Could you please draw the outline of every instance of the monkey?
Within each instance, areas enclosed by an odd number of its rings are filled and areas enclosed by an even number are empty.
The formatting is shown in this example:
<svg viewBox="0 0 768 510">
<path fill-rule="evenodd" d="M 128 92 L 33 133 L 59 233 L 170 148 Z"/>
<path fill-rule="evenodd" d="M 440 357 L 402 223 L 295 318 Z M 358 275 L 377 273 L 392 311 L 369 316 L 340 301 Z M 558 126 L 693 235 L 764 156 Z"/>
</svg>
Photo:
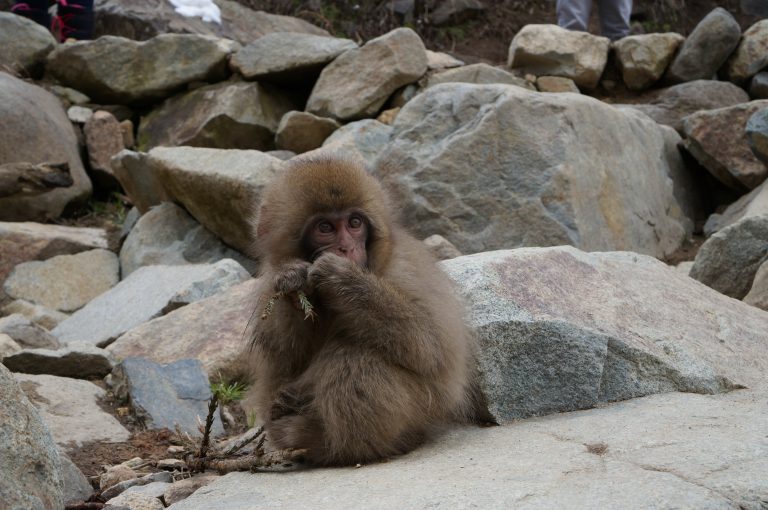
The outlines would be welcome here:
<svg viewBox="0 0 768 510">
<path fill-rule="evenodd" d="M 257 306 L 262 308 L 277 293 L 288 298 L 273 301 L 273 308 L 257 324 L 251 339 L 248 362 L 253 375 L 245 406 L 254 408 L 274 449 L 306 449 L 305 463 L 320 466 L 338 466 L 368 463 L 412 451 L 439 425 L 453 420 L 468 421 L 473 406 L 471 382 L 474 364 L 474 338 L 464 320 L 464 309 L 447 275 L 440 271 L 425 245 L 407 233 L 394 216 L 393 209 L 380 183 L 366 171 L 363 163 L 342 157 L 318 154 L 290 159 L 286 167 L 264 190 L 255 222 L 256 242 L 262 264 Z M 298 303 L 298 291 L 304 292 L 314 307 L 314 317 L 306 318 Z"/>
</svg>

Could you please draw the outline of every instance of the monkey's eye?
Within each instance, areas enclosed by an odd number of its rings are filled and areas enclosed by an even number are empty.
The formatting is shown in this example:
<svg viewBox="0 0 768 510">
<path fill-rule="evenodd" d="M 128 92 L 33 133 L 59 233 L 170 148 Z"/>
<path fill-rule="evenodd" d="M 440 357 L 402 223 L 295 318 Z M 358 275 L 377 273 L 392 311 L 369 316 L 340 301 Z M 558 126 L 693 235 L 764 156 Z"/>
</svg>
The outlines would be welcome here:
<svg viewBox="0 0 768 510">
<path fill-rule="evenodd" d="M 349 221 L 349 226 L 352 228 L 356 229 L 362 227 L 363 223 L 363 220 L 358 216 L 352 216 Z"/>
<path fill-rule="evenodd" d="M 317 224 L 317 229 L 320 233 L 324 233 L 325 234 L 333 232 L 334 228 L 332 224 L 330 222 L 326 221 L 322 221 Z"/>
</svg>

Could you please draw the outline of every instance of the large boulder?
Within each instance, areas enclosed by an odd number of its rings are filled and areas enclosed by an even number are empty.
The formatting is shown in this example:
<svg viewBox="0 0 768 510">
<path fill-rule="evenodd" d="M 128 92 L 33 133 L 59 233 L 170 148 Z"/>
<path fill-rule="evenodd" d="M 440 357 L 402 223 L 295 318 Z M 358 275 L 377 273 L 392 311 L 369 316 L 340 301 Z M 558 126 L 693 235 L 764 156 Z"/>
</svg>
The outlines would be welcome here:
<svg viewBox="0 0 768 510">
<path fill-rule="evenodd" d="M 681 133 L 683 132 L 683 118 L 701 110 L 711 110 L 749 102 L 749 95 L 741 88 L 731 83 L 713 80 L 696 80 L 645 94 L 639 98 L 640 103 L 620 106 L 630 108 L 643 112 L 657 122 L 671 127 Z"/>
<path fill-rule="evenodd" d="M 712 235 L 699 249 L 689 276 L 726 295 L 738 299 L 744 298 L 752 286 L 757 270 L 768 258 L 768 214 L 746 217 Z"/>
<path fill-rule="evenodd" d="M 98 0 L 94 2 L 96 13 L 95 36 L 108 35 L 115 35 L 137 40 L 146 40 L 164 33 L 178 33 L 208 35 L 233 39 L 243 44 L 247 44 L 260 37 L 272 32 L 296 32 L 327 36 L 328 32 L 305 21 L 294 17 L 271 14 L 261 11 L 255 11 L 233 0 L 216 0 L 216 5 L 220 8 L 221 23 L 207 22 L 198 17 L 187 17 L 175 12 L 173 5 L 169 2 L 153 0 Z"/>
<path fill-rule="evenodd" d="M 223 148 L 269 150 L 274 148 L 274 136 L 283 115 L 295 108 L 293 102 L 278 90 L 255 83 L 236 83 L 224 82 L 196 89 L 168 99 L 159 107 L 143 118 L 139 127 L 137 141 L 139 150 L 145 151 L 157 146 L 189 146 Z"/>
<path fill-rule="evenodd" d="M 160 363 L 170 363 L 179 359 L 195 358 L 200 360 L 209 376 L 219 375 L 226 379 L 237 374 L 238 360 L 242 355 L 249 339 L 246 335 L 249 321 L 258 321 L 262 311 L 257 310 L 255 294 L 258 281 L 252 278 L 210 298 L 193 303 L 127 331 L 106 348 L 117 358 L 144 357 Z"/>
<path fill-rule="evenodd" d="M 406 223 L 422 238 L 438 232 L 466 253 L 521 246 L 571 244 L 586 250 L 631 250 L 660 257 L 675 251 L 686 236 L 686 220 L 674 198 L 664 135 L 658 126 L 643 115 L 626 113 L 596 100 L 579 95 L 530 92 L 519 87 L 502 85 L 443 84 L 427 90 L 405 105 L 394 124 L 392 141 L 377 161 L 377 172 L 396 194 Z"/>
<path fill-rule="evenodd" d="M 709 172 L 725 185 L 739 191 L 752 190 L 768 178 L 768 167 L 756 157 L 750 148 L 745 128 L 748 120 L 755 113 L 768 107 L 768 100 L 758 100 L 739 105 L 694 113 L 683 120 L 683 130 L 686 136 L 684 146 Z"/>
<path fill-rule="evenodd" d="M 289 32 L 275 32 L 260 37 L 235 53 L 230 60 L 230 67 L 249 80 L 261 80 L 280 83 L 299 85 L 314 83 L 324 66 L 328 64 L 345 51 L 357 48 L 357 44 L 352 40 Z"/>
<path fill-rule="evenodd" d="M 0 164 L 15 162 L 42 163 L 67 163 L 73 182 L 72 186 L 59 188 L 40 194 L 0 197 L 0 221 L 42 221 L 60 216 L 66 207 L 74 207 L 85 202 L 90 195 L 92 187 L 81 160 L 75 132 L 60 102 L 54 95 L 39 87 L 16 78 L 4 72 L 0 73 Z"/>
<path fill-rule="evenodd" d="M 56 41 L 49 30 L 29 19 L 18 15 L 6 12 L 0 12 L 0 47 L 4 48 L 0 55 L 0 67 L 28 75 L 38 75 L 42 69 L 46 56 L 56 47 Z"/>
<path fill-rule="evenodd" d="M 181 147 L 177 148 L 156 147 L 150 151 L 146 162 L 148 170 L 154 174 L 168 196 L 181 205 L 199 222 L 226 243 L 241 252 L 248 254 L 253 251 L 253 235 L 252 222 L 257 209 L 258 199 L 264 187 L 285 164 L 280 160 L 258 151 L 206 149 Z"/>
<path fill-rule="evenodd" d="M 617 58 L 617 62 L 622 74 L 623 81 L 630 90 L 641 90 L 647 88 L 660 79 L 676 52 L 678 48 L 685 38 L 681 34 L 671 33 L 656 33 L 628 36 L 612 43 Z"/>
<path fill-rule="evenodd" d="M 11 373 L 4 367 L 0 365 L 0 422 L 3 428 L 0 437 L 0 463 L 3 467 L 0 471 L 0 491 L 3 507 L 12 510 L 57 510 L 64 507 L 63 492 L 62 469 L 58 451 L 48 428 L 38 412 L 25 396 Z"/>
<path fill-rule="evenodd" d="M 668 69 L 664 78 L 671 83 L 678 83 L 702 79 L 711 79 L 737 46 L 741 37 L 741 28 L 733 16 L 725 9 L 717 7 L 701 20 L 683 43 L 677 55 Z"/>
<path fill-rule="evenodd" d="M 364 46 L 346 51 L 324 68 L 307 102 L 306 111 L 321 116 L 331 117 L 340 120 L 354 120 L 375 115 L 393 92 L 404 85 L 417 81 L 427 70 L 427 56 L 423 43 L 417 34 L 409 28 L 399 28 L 367 42 Z"/>
<path fill-rule="evenodd" d="M 237 48 L 232 41 L 196 35 L 163 34 L 142 43 L 120 37 L 104 36 L 93 41 L 83 41 L 62 45 L 47 56 L 47 71 L 64 84 L 87 94 L 94 102 L 127 104 L 152 102 L 169 96 L 191 82 L 202 81 L 220 81 L 227 76 L 227 56 Z"/>
<path fill-rule="evenodd" d="M 4 289 L 7 294 L 15 299 L 21 299 L 63 312 L 72 312 L 80 308 L 99 295 L 116 285 L 119 280 L 119 265 L 117 256 L 109 250 L 90 250 L 72 255 L 60 255 L 44 261 L 32 261 L 19 264 L 9 275 L 4 284 Z"/>
<path fill-rule="evenodd" d="M 509 46 L 507 65 L 538 76 L 543 75 L 561 76 L 572 79 L 578 86 L 590 89 L 596 87 L 606 65 L 611 41 L 605 37 L 594 36 L 585 32 L 567 30 L 555 25 L 532 25 L 524 26 L 515 36 Z"/>
<path fill-rule="evenodd" d="M 501 422 L 543 414 L 581 409 L 649 394 L 674 391 L 715 394 L 746 386 L 757 387 L 764 385 L 764 373 L 768 366 L 768 313 L 724 297 L 657 260 L 631 252 L 585 253 L 571 247 L 549 248 L 529 248 L 477 254 L 441 262 L 441 267 L 455 280 L 470 309 L 470 322 L 479 341 L 478 360 L 490 412 Z"/>
<path fill-rule="evenodd" d="M 182 265 L 206 263 L 214 263 L 225 258 L 234 259 L 250 271 L 255 270 L 255 262 L 223 244 L 217 237 L 197 222 L 182 208 L 170 202 L 165 202 L 153 208 L 140 218 L 125 240 L 120 252 L 121 275 L 124 279 L 140 267 L 151 265 Z"/>
<path fill-rule="evenodd" d="M 248 278 L 249 273 L 233 260 L 226 259 L 214 264 L 203 264 L 179 266 L 147 266 L 138 269 L 109 291 L 101 295 L 58 325 L 52 332 L 64 344 L 76 341 L 83 341 L 102 347 L 132 328 L 186 304 L 208 297 Z"/>
<path fill-rule="evenodd" d="M 768 18 L 757 22 L 745 31 L 737 48 L 726 63 L 723 69 L 726 77 L 730 80 L 741 85 L 747 83 L 750 78 L 768 66 Z"/>
</svg>

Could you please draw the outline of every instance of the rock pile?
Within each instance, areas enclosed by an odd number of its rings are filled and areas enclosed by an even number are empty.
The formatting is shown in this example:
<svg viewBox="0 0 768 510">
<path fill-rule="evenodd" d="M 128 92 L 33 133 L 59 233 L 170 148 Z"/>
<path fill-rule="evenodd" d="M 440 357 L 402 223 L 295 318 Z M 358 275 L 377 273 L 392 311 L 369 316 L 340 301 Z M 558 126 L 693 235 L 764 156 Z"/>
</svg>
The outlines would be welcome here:
<svg viewBox="0 0 768 510">
<path fill-rule="evenodd" d="M 545 482 L 531 482 L 523 468 L 502 500 L 520 507 L 532 493 L 541 506 L 572 499 L 581 483 L 552 483 L 561 473 L 588 472 L 619 488 L 631 480 L 659 495 L 657 503 L 758 507 L 765 499 L 765 426 L 754 423 L 768 391 L 768 104 L 768 20 L 759 21 L 743 33 L 727 11 L 715 8 L 686 39 L 678 34 L 645 34 L 616 41 L 546 25 L 528 25 L 511 41 L 506 66 L 466 65 L 450 56 L 429 51 L 415 32 L 403 27 L 362 44 L 335 37 L 301 20 L 256 12 L 228 0 L 218 0 L 222 23 L 182 17 L 168 3 L 96 0 L 99 39 L 57 45 L 42 27 L 10 13 L 0 13 L 0 274 L 0 359 L 10 371 L 0 366 L 0 458 L 13 476 L 0 476 L 0 491 L 14 508 L 61 508 L 62 502 L 89 497 L 82 476 L 64 455 L 92 441 L 126 441 L 130 431 L 96 404 L 107 392 L 92 381 L 106 378 L 108 390 L 130 404 L 134 418 L 150 428 L 179 426 L 193 435 L 209 394 L 207 377 L 229 377 L 244 344 L 243 332 L 254 311 L 255 260 L 251 222 L 263 189 L 292 156 L 315 151 L 361 158 L 390 191 L 404 222 L 430 246 L 468 304 L 469 319 L 479 339 L 478 365 L 491 414 L 504 426 L 497 432 L 461 431 L 396 465 L 454 477 L 460 463 L 481 474 L 505 448 Z M 111 467 L 100 480 L 101 498 L 129 508 L 225 508 L 242 500 L 243 475 L 228 475 L 205 493 L 180 501 L 212 478 L 179 481 L 130 462 Z M 106 230 L 53 224 L 90 199 L 123 192 L 133 206 L 119 236 Z M 735 428 L 741 417 L 747 424 L 743 440 L 707 457 L 709 437 L 693 433 L 667 442 L 662 425 L 646 426 L 647 442 L 619 432 L 661 406 L 668 427 Z M 72 184 L 42 189 L 5 185 L 26 182 L 18 170 L 44 164 L 64 169 Z M 300 475 L 303 484 L 317 484 L 340 501 L 355 501 L 345 488 L 369 483 L 363 471 L 329 483 L 322 475 Z M 614 60 L 626 88 L 639 94 L 631 104 L 608 104 L 591 96 L 617 85 L 607 69 Z M 700 234 L 707 236 L 688 272 L 663 263 Z M 267 491 L 274 505 L 299 506 L 290 482 Z M 518 420 L 555 413 L 587 409 L 638 397 L 648 398 L 569 417 Z M 537 444 L 561 459 L 554 471 L 535 462 Z M 460 505 L 480 484 L 473 475 L 451 496 Z M 417 507 L 433 506 L 437 496 L 416 481 Z M 630 496 L 602 491 L 603 506 L 625 506 Z M 715 418 L 706 408 L 723 404 L 734 414 Z M 446 448 L 458 449 L 462 460 L 445 463 Z M 385 465 L 369 476 L 392 481 Z M 567 439 L 554 444 L 538 426 Z M 680 480 L 695 480 L 683 499 Z M 410 506 L 383 497 L 382 506 Z M 649 397 L 670 391 L 700 394 Z"/>
</svg>

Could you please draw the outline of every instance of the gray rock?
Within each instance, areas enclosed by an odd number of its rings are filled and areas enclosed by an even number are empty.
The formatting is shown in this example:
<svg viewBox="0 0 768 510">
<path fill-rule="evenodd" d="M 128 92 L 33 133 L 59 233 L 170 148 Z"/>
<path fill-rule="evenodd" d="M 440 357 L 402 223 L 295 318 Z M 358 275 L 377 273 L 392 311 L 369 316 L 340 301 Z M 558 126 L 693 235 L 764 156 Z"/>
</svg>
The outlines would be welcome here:
<svg viewBox="0 0 768 510">
<path fill-rule="evenodd" d="M 324 67 L 345 51 L 359 47 L 353 40 L 290 32 L 274 32 L 258 38 L 235 53 L 230 61 L 231 68 L 250 80 L 262 80 L 279 83 L 303 85 L 315 81 Z"/>
<path fill-rule="evenodd" d="M 491 413 L 501 422 L 542 414 L 592 407 L 605 403 L 661 392 L 680 391 L 699 393 L 719 393 L 740 387 L 764 384 L 762 372 L 768 364 L 766 333 L 768 315 L 742 303 L 725 298 L 656 259 L 629 252 L 587 253 L 568 247 L 518 249 L 466 256 L 442 262 L 441 267 L 455 280 L 470 309 L 470 321 L 479 341 L 478 360 Z"/>
<path fill-rule="evenodd" d="M 163 510 L 166 508 L 159 499 L 153 496 L 137 493 L 127 493 L 127 492 L 107 501 L 107 508 L 119 507 L 122 508 L 124 507 L 130 510 Z"/>
<path fill-rule="evenodd" d="M 38 408 L 56 443 L 67 451 L 72 448 L 77 448 L 86 443 L 95 441 L 116 442 L 127 441 L 130 435 L 129 431 L 122 426 L 115 417 L 103 410 L 98 403 L 106 397 L 106 392 L 94 383 L 88 381 L 47 375 L 37 375 L 16 373 L 14 376 L 28 397 Z"/>
<path fill-rule="evenodd" d="M 554 76 L 539 76 L 536 80 L 537 89 L 542 92 L 557 93 L 569 92 L 572 93 L 580 93 L 580 91 L 573 80 L 569 78 Z"/>
<path fill-rule="evenodd" d="M 755 23 L 745 31 L 738 46 L 724 66 L 723 71 L 726 77 L 733 82 L 742 85 L 748 82 L 750 78 L 768 66 L 768 18 Z"/>
<path fill-rule="evenodd" d="M 730 205 L 720 214 L 712 214 L 707 221 L 704 227 L 704 234 L 708 237 L 726 227 L 735 223 L 741 219 L 765 214 L 768 215 L 768 180 Z"/>
<path fill-rule="evenodd" d="M 691 277 L 720 292 L 736 299 L 742 299 L 747 295 L 760 265 L 768 259 L 768 214 L 744 218 L 712 235 L 699 249 L 690 273 Z"/>
<path fill-rule="evenodd" d="M 257 83 L 235 82 L 224 82 L 196 89 L 171 98 L 141 120 L 137 140 L 139 149 L 145 151 L 157 146 L 193 146 L 202 147 L 268 150 L 274 148 L 274 136 L 283 115 L 295 108 L 293 102 L 278 90 Z"/>
<path fill-rule="evenodd" d="M 41 349 L 26 349 L 6 357 L 2 361 L 5 366 L 14 372 L 34 374 L 45 374 L 65 377 L 87 379 L 102 378 L 111 373 L 114 363 L 110 353 L 85 342 L 72 342 L 62 349 L 57 350 Z"/>
<path fill-rule="evenodd" d="M 270 151 L 267 151 L 266 154 L 282 161 L 286 161 L 290 159 L 296 155 L 296 154 L 291 151 L 285 150 L 274 150 Z"/>
<path fill-rule="evenodd" d="M 113 114 L 99 109 L 85 122 L 84 129 L 85 141 L 89 157 L 90 169 L 97 188 L 106 189 L 116 189 L 119 185 L 110 164 L 110 159 L 125 148 L 122 130 L 120 124 Z"/>
<path fill-rule="evenodd" d="M 623 81 L 630 90 L 641 90 L 649 87 L 661 78 L 680 45 L 685 39 L 681 34 L 671 33 L 656 33 L 628 36 L 612 43 L 616 55 L 619 68 L 622 74 Z"/>
<path fill-rule="evenodd" d="M 693 261 L 682 261 L 674 268 L 682 274 L 688 276 L 693 265 Z"/>
<path fill-rule="evenodd" d="M 46 225 L 28 222 L 0 222 L 0 283 L 4 281 L 6 277 L 14 267 L 20 263 L 31 260 L 43 260 L 58 255 L 78 252 L 94 248 L 106 248 L 108 243 L 105 229 L 71 227 L 55 225 Z M 6 297 L 0 284 L 0 302 Z"/>
<path fill-rule="evenodd" d="M 173 480 L 173 476 L 170 472 L 160 471 L 161 472 L 151 473 L 144 476 L 123 481 L 108 486 L 102 493 L 102 498 L 108 500 L 115 497 L 132 488 L 145 486 L 158 483 L 171 483 Z"/>
<path fill-rule="evenodd" d="M 114 375 L 116 382 L 115 391 L 118 396 L 128 398 L 134 411 L 146 428 L 151 430 L 166 428 L 173 430 L 177 427 L 193 436 L 201 436 L 198 426 L 198 419 L 205 423 L 211 392 L 208 379 L 199 360 L 186 359 L 163 365 L 141 358 L 127 358 L 115 368 Z M 224 430 L 217 413 L 212 428 L 212 435 L 222 435 Z"/>
<path fill-rule="evenodd" d="M 366 119 L 344 125 L 328 137 L 323 144 L 323 148 L 353 157 L 369 163 L 374 161 L 389 143 L 392 132 L 392 127 L 372 119 Z"/>
<path fill-rule="evenodd" d="M 253 252 L 251 219 L 263 188 L 283 166 L 283 162 L 258 151 L 226 150 L 194 148 L 168 148 L 158 147 L 150 151 L 146 162 L 149 171 L 156 175 L 162 187 L 171 199 L 184 207 L 194 218 L 226 243 L 245 254 Z"/>
<path fill-rule="evenodd" d="M 453 244 L 442 236 L 436 234 L 426 238 L 423 242 L 425 243 L 435 257 L 439 260 L 446 260 L 461 256 L 462 254 Z"/>
<path fill-rule="evenodd" d="M 219 294 L 184 307 L 132 329 L 121 336 L 106 349 L 119 359 L 138 357 L 147 358 L 159 363 L 169 363 L 179 359 L 199 359 L 209 375 L 220 374 L 226 380 L 229 375 L 235 376 L 232 370 L 242 353 L 249 330 L 249 320 L 259 312 L 254 298 L 258 280 L 251 279 Z"/>
<path fill-rule="evenodd" d="M 395 195 L 407 224 L 419 237 L 440 233 L 465 253 L 517 246 L 572 244 L 586 250 L 627 249 L 658 256 L 674 252 L 686 236 L 686 222 L 674 198 L 664 136 L 657 125 L 642 115 L 625 113 L 586 96 L 570 94 L 544 94 L 506 85 L 443 84 L 427 90 L 404 106 L 395 120 L 393 140 L 376 162 L 376 172 Z"/>
<path fill-rule="evenodd" d="M 341 126 L 337 121 L 329 118 L 319 117 L 307 112 L 292 111 L 285 114 L 280 121 L 276 134 L 276 144 L 279 148 L 291 151 L 296 154 L 304 153 L 322 146 L 324 141 Z"/>
<path fill-rule="evenodd" d="M 31 322 L 40 326 L 48 330 L 51 330 L 69 315 L 46 307 L 22 300 L 15 300 L 0 308 L 0 314 L 4 315 L 21 314 Z"/>
<path fill-rule="evenodd" d="M 0 421 L 3 425 L 0 437 L 0 465 L 4 466 L 0 472 L 0 493 L 3 499 L 3 506 L 11 510 L 48 510 L 63 508 L 64 504 L 61 460 L 48 428 L 38 412 L 25 396 L 11 373 L 4 367 L 0 366 Z"/>
<path fill-rule="evenodd" d="M 759 267 L 755 275 L 752 285 L 748 294 L 744 297 L 743 301 L 746 303 L 761 309 L 768 311 L 768 261 L 764 261 Z"/>
<path fill-rule="evenodd" d="M 0 45 L 3 49 L 0 59 L 0 68 L 5 68 L 24 75 L 38 76 L 42 70 L 45 59 L 48 53 L 52 51 L 56 45 L 56 41 L 49 30 L 27 18 L 7 12 L 0 12 Z"/>
<path fill-rule="evenodd" d="M 14 353 L 19 352 L 22 348 L 13 338 L 8 335 L 4 333 L 0 333 L 0 362 L 6 357 Z"/>
<path fill-rule="evenodd" d="M 768 107 L 759 110 L 752 114 L 748 120 L 745 128 L 749 146 L 756 157 L 765 164 L 768 165 Z"/>
<path fill-rule="evenodd" d="M 708 211 L 708 197 L 706 191 L 701 182 L 701 175 L 691 168 L 691 164 L 684 159 L 680 148 L 681 137 L 675 130 L 667 126 L 660 126 L 665 142 L 665 158 L 669 165 L 669 176 L 673 182 L 673 194 L 683 213 L 683 221 L 687 232 L 694 232 L 694 224 L 698 224 L 707 218 Z"/>
<path fill-rule="evenodd" d="M 8 276 L 4 284 L 4 291 L 15 299 L 24 299 L 62 312 L 71 312 L 79 309 L 96 297 L 113 287 L 119 280 L 119 264 L 117 256 L 111 251 L 100 249 L 77 253 L 73 255 L 61 255 L 42 261 L 25 262 L 16 266 Z"/>
<path fill-rule="evenodd" d="M 46 69 L 64 85 L 71 86 L 87 94 L 96 102 L 125 104 L 148 102 L 164 98 L 191 82 L 200 81 L 218 81 L 226 78 L 226 57 L 235 49 L 231 41 L 195 35 L 163 34 L 144 42 L 136 42 L 122 37 L 104 36 L 92 41 L 81 41 L 60 46 L 48 55 Z"/>
<path fill-rule="evenodd" d="M 436 70 L 459 67 L 465 65 L 464 62 L 447 53 L 431 51 L 427 49 L 428 69 L 431 70 Z"/>
<path fill-rule="evenodd" d="M 67 110 L 67 116 L 69 120 L 73 123 L 78 124 L 84 124 L 92 117 L 94 113 L 92 108 L 78 105 L 72 105 Z"/>
<path fill-rule="evenodd" d="M 32 348 L 49 348 L 56 349 L 60 347 L 60 344 L 56 338 L 45 329 L 31 322 L 24 316 L 20 314 L 13 314 L 6 317 L 0 318 L 0 333 L 6 334 L 23 347 Z"/>
<path fill-rule="evenodd" d="M 120 252 L 121 271 L 124 279 L 140 267 L 151 265 L 183 265 L 205 263 L 213 263 L 226 258 L 234 259 L 251 272 L 255 271 L 257 263 L 225 245 L 209 231 L 196 222 L 184 209 L 170 202 L 164 202 L 149 211 L 141 217 L 124 242 Z"/>
<path fill-rule="evenodd" d="M 65 453 L 59 451 L 62 467 L 62 474 L 64 502 L 68 504 L 72 502 L 82 502 L 87 500 L 92 496 L 94 491 L 88 480 L 80 470 L 69 458 Z"/>
<path fill-rule="evenodd" d="M 156 498 L 161 498 L 167 490 L 172 484 L 171 482 L 151 482 L 149 484 L 131 487 L 124 492 L 127 493 L 135 493 L 147 495 Z"/>
<path fill-rule="evenodd" d="M 91 99 L 86 95 L 74 89 L 57 85 L 51 85 L 48 90 L 61 99 L 65 104 L 76 105 L 83 105 L 91 102 Z"/>
<path fill-rule="evenodd" d="M 682 118 L 702 110 L 709 110 L 726 107 L 748 102 L 750 97 L 743 89 L 731 83 L 711 80 L 698 80 L 687 83 L 677 85 L 644 95 L 640 98 L 641 104 L 620 105 L 623 107 L 635 109 L 644 113 L 660 124 L 669 126 L 682 133 L 683 129 Z"/>
<path fill-rule="evenodd" d="M 699 22 L 683 43 L 679 51 L 666 72 L 665 79 L 671 83 L 678 83 L 702 79 L 710 79 L 725 62 L 739 43 L 741 36 L 741 30 L 739 24 L 730 13 L 721 7 L 717 7 Z"/>
<path fill-rule="evenodd" d="M 120 239 L 121 243 L 123 243 L 134 227 L 138 221 L 141 215 L 137 207 L 133 206 L 128 212 L 125 216 L 123 223 L 121 227 L 120 235 Z"/>
<path fill-rule="evenodd" d="M 427 56 L 423 43 L 417 34 L 409 28 L 399 28 L 369 41 L 362 47 L 346 51 L 324 68 L 307 102 L 306 111 L 321 116 L 332 117 L 341 120 L 354 120 L 374 115 L 381 109 L 388 97 L 400 87 L 418 80 L 427 71 Z"/>
<path fill-rule="evenodd" d="M 107 345 L 120 335 L 133 328 L 178 307 L 190 299 L 207 297 L 249 277 L 248 272 L 229 258 L 214 264 L 206 264 L 179 266 L 150 266 L 139 268 L 109 291 L 99 296 L 56 327 L 52 332 L 64 345 L 74 341 L 83 341 L 102 347 Z"/>
<path fill-rule="evenodd" d="M 760 72 L 755 75 L 752 80 L 749 89 L 750 96 L 754 99 L 768 99 L 768 72 Z"/>
<path fill-rule="evenodd" d="M 108 35 L 117 35 L 136 40 L 145 40 L 164 33 L 188 33 L 229 38 L 246 44 L 271 32 L 291 32 L 328 35 L 328 32 L 305 21 L 294 17 L 271 14 L 261 11 L 254 11 L 233 0 L 216 0 L 216 5 L 220 8 L 221 23 L 204 22 L 201 18 L 184 16 L 175 12 L 171 2 L 158 2 L 154 0 L 95 0 L 96 14 L 95 36 Z"/>
<path fill-rule="evenodd" d="M 678 393 L 654 396 L 595 409 L 517 422 L 507 426 L 487 428 L 467 427 L 451 429 L 410 454 L 359 468 L 301 470 L 290 473 L 229 473 L 169 509 L 186 510 L 253 508 L 310 508 L 320 510 L 363 507 L 373 510 L 401 508 L 416 510 L 451 508 L 470 508 L 535 510 L 557 508 L 584 510 L 599 508 L 645 509 L 656 508 L 759 509 L 768 488 L 764 475 L 766 466 L 768 422 L 765 418 L 766 391 L 741 391 L 717 395 L 701 395 Z"/>
<path fill-rule="evenodd" d="M 47 162 L 68 163 L 73 186 L 56 188 L 43 194 L 0 197 L 0 220 L 16 222 L 30 220 L 41 221 L 60 216 L 66 207 L 73 207 L 84 203 L 90 195 L 92 187 L 81 161 L 75 133 L 58 99 L 52 94 L 37 86 L 0 72 L 0 118 L 4 119 L 0 127 L 0 162 L 28 162 L 34 164 Z M 25 126 L 22 131 L 17 126 Z"/>
<path fill-rule="evenodd" d="M 506 84 L 519 86 L 531 90 L 537 89 L 528 81 L 502 69 L 483 63 L 477 63 L 443 71 L 432 74 L 427 78 L 425 88 L 428 88 L 443 83 L 450 83 L 455 82 L 464 83 L 487 84 Z"/>
<path fill-rule="evenodd" d="M 120 183 L 139 213 L 144 214 L 153 206 L 158 205 L 165 201 L 169 201 L 170 197 L 159 180 L 154 170 L 149 164 L 149 158 L 147 154 L 128 150 L 123 150 L 111 160 L 113 170 Z"/>
<path fill-rule="evenodd" d="M 768 176 L 768 167 L 756 158 L 749 145 L 743 128 L 751 116 L 759 110 L 768 108 L 768 100 L 758 100 L 739 105 L 707 111 L 701 111 L 684 118 L 683 129 L 686 136 L 684 147 L 715 177 L 724 184 L 738 191 L 752 190 L 762 183 Z"/>
<path fill-rule="evenodd" d="M 554 25 L 539 25 L 531 24 L 523 27 L 514 37 L 509 48 L 507 65 L 538 76 L 543 75 L 559 76 L 572 79 L 578 86 L 590 89 L 596 87 L 606 65 L 611 41 L 605 37 L 594 36 L 584 32 L 570 31 Z"/>
</svg>

